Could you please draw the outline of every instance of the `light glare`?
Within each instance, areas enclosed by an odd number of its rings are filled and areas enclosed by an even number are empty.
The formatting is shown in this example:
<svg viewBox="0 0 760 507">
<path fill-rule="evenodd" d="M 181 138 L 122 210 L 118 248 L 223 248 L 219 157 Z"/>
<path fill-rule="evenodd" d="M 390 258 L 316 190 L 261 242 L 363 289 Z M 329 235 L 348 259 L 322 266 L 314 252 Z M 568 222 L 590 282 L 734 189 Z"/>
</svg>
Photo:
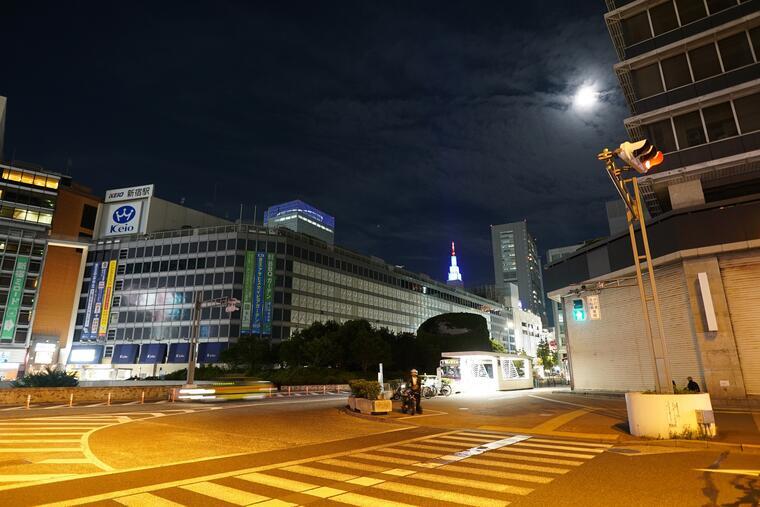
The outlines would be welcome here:
<svg viewBox="0 0 760 507">
<path fill-rule="evenodd" d="M 590 108 L 592 106 L 597 102 L 597 98 L 598 94 L 595 89 L 591 86 L 585 85 L 578 89 L 574 98 L 574 104 L 577 108 L 584 109 Z"/>
</svg>

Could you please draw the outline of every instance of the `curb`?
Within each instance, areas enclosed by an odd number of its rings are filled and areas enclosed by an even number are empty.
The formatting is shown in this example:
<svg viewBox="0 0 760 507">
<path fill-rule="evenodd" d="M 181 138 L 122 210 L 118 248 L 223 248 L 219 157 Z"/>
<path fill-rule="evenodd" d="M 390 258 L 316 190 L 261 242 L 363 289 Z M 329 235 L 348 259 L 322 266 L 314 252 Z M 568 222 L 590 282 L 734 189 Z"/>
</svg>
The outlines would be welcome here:
<svg viewBox="0 0 760 507">
<path fill-rule="evenodd" d="M 712 449 L 710 448 L 736 449 L 742 452 L 754 454 L 760 454 L 760 445 L 756 444 L 735 443 L 714 441 L 698 440 L 665 439 L 661 440 L 643 440 L 633 438 L 620 441 L 615 447 L 625 447 L 625 444 L 634 445 L 664 446 L 667 447 L 681 447 L 695 449 Z"/>
<path fill-rule="evenodd" d="M 394 422 L 398 424 L 409 424 L 404 421 L 398 420 L 401 418 L 394 417 L 390 415 L 373 415 L 363 414 L 360 412 L 354 412 L 347 405 L 337 409 L 338 411 L 346 414 L 347 415 L 359 418 L 376 422 L 381 422 L 385 423 Z"/>
</svg>

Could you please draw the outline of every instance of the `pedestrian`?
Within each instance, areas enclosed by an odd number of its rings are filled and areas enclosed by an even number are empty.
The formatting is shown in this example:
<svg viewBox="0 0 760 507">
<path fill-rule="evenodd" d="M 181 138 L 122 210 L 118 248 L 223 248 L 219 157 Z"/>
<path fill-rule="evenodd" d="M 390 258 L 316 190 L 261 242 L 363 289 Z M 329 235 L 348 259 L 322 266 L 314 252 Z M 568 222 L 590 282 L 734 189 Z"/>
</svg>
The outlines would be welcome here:
<svg viewBox="0 0 760 507">
<path fill-rule="evenodd" d="M 415 399 L 416 403 L 416 407 L 417 413 L 422 413 L 421 402 L 421 394 L 422 390 L 421 381 L 418 376 L 418 372 L 415 368 L 410 371 L 410 377 L 407 383 Z"/>
<path fill-rule="evenodd" d="M 691 376 L 690 376 L 688 377 L 687 378 L 688 382 L 686 388 L 689 392 L 695 393 L 699 393 L 700 389 L 699 384 L 695 382 Z"/>
</svg>

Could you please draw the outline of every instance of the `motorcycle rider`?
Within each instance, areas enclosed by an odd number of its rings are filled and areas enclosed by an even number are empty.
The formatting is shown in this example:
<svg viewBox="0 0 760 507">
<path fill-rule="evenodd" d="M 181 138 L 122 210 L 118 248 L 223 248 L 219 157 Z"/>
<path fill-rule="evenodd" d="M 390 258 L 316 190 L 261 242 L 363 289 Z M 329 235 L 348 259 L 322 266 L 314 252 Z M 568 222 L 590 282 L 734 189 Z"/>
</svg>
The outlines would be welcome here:
<svg viewBox="0 0 760 507">
<path fill-rule="evenodd" d="M 410 377 L 407 381 L 407 385 L 411 391 L 415 399 L 416 403 L 416 407 L 417 413 L 422 414 L 421 402 L 422 384 L 421 380 L 418 376 L 418 372 L 415 368 L 410 371 Z"/>
</svg>

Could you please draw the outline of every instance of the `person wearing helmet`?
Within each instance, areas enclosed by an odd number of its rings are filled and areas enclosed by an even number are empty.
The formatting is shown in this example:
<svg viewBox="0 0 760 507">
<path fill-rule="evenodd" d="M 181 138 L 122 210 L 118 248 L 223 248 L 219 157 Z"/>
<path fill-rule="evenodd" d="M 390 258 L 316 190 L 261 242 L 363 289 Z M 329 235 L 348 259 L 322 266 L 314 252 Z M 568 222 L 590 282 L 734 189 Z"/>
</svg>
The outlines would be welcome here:
<svg viewBox="0 0 760 507">
<path fill-rule="evenodd" d="M 422 414 L 421 401 L 421 395 L 422 389 L 421 380 L 418 376 L 418 371 L 415 369 L 411 369 L 410 373 L 410 377 L 407 383 L 415 399 L 416 403 L 416 407 L 417 413 Z"/>
</svg>

